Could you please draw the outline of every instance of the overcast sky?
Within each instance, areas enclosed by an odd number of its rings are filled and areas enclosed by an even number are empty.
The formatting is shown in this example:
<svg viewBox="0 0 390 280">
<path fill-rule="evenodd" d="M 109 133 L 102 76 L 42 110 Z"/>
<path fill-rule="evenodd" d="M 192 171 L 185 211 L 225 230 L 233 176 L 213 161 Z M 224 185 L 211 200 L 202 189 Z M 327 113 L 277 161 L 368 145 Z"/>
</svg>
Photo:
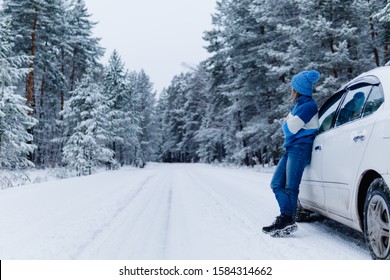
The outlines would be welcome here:
<svg viewBox="0 0 390 280">
<path fill-rule="evenodd" d="M 131 71 L 144 69 L 150 77 L 154 87 L 159 93 L 164 87 L 168 87 L 173 76 L 187 70 L 182 64 L 184 63 L 193 66 L 206 59 L 209 55 L 205 49 L 206 43 L 202 38 L 204 31 L 211 29 L 211 15 L 215 10 L 216 0 L 84 0 L 93 21 L 98 22 L 94 30 L 95 36 L 101 38 L 101 44 L 106 50 L 106 55 L 102 62 L 106 64 L 113 50 L 117 50 L 125 64 L 126 68 Z"/>
</svg>

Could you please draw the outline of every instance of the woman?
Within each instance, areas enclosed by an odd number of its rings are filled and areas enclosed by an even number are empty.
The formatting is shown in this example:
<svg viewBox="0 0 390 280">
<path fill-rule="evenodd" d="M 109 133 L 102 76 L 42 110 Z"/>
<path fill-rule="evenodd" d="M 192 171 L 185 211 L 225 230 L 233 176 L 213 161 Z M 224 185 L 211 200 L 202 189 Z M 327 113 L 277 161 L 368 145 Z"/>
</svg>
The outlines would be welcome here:
<svg viewBox="0 0 390 280">
<path fill-rule="evenodd" d="M 283 146 L 285 151 L 277 166 L 271 182 L 271 187 L 274 193 L 280 209 L 280 216 L 278 216 L 272 225 L 263 227 L 263 232 L 269 234 L 274 237 L 280 237 L 298 230 L 294 218 L 298 199 L 299 187 L 304 169 L 310 162 L 313 142 L 319 126 L 318 119 L 318 108 L 316 103 L 312 97 L 312 92 L 313 84 L 317 82 L 320 77 L 320 73 L 315 70 L 310 70 L 301 72 L 293 77 L 291 82 L 292 88 L 292 97 L 294 105 L 283 123 L 282 128 L 285 137 L 285 141 Z"/>
</svg>

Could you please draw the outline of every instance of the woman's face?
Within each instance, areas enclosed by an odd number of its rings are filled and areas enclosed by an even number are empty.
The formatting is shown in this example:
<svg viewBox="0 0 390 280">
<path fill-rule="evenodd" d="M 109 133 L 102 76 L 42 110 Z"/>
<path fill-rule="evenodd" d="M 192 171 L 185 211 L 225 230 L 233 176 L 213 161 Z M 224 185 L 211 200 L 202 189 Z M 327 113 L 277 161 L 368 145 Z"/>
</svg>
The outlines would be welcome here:
<svg viewBox="0 0 390 280">
<path fill-rule="evenodd" d="M 295 91 L 292 87 L 291 94 L 291 99 L 295 101 L 297 97 L 298 94 L 297 91 Z"/>
</svg>

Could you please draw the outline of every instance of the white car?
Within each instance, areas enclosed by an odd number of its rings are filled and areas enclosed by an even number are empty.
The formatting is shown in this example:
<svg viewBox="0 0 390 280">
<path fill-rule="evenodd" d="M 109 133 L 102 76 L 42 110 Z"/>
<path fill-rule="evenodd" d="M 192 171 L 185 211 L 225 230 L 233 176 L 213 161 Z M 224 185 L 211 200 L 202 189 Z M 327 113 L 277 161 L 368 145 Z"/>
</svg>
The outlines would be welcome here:
<svg viewBox="0 0 390 280">
<path fill-rule="evenodd" d="M 363 232 L 372 257 L 376 259 L 390 259 L 390 157 L 390 67 L 386 66 L 366 72 L 344 85 L 332 96 L 326 101 L 319 111 L 320 129 L 314 141 L 311 164 L 305 169 L 301 184 L 299 198 L 301 209 L 313 211 L 360 231 Z"/>
</svg>

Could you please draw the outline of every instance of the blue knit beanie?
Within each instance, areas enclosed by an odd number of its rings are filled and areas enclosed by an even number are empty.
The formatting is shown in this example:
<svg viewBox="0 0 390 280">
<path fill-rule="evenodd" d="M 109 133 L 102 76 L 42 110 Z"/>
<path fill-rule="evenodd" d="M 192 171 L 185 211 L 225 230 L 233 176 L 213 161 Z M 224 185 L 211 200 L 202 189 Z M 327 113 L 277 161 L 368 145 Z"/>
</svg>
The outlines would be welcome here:
<svg viewBox="0 0 390 280">
<path fill-rule="evenodd" d="M 320 77 L 320 73 L 318 71 L 314 70 L 310 70 L 306 71 L 303 71 L 294 76 L 291 82 L 293 88 L 299 93 L 306 96 L 312 96 L 312 90 L 313 84 L 317 82 L 318 81 Z"/>
</svg>

